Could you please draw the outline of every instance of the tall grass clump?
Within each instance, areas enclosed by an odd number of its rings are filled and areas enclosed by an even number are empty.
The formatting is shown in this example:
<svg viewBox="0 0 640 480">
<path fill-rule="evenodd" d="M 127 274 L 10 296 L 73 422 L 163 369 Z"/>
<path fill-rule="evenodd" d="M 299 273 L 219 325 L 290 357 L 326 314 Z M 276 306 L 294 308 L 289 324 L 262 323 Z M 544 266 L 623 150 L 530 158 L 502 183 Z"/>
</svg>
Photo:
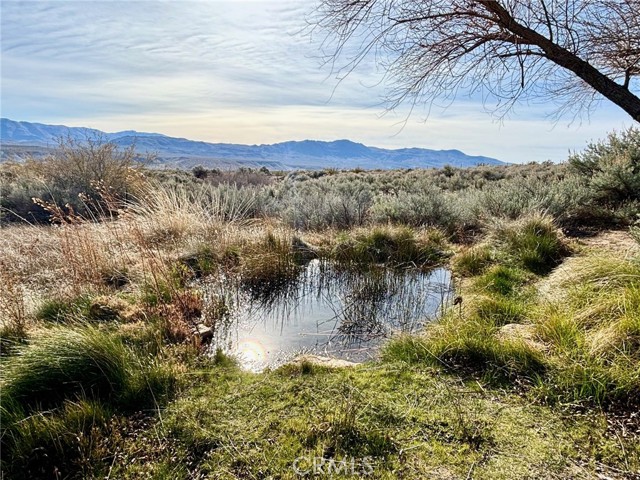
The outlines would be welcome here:
<svg viewBox="0 0 640 480">
<path fill-rule="evenodd" d="M 248 244 L 241 248 L 240 255 L 240 276 L 242 284 L 255 294 L 260 295 L 271 290 L 280 290 L 296 282 L 302 271 L 301 265 L 304 261 L 297 254 L 293 247 L 293 237 L 283 231 L 267 231 L 258 242 Z"/>
<path fill-rule="evenodd" d="M 109 449 L 109 426 L 113 413 L 110 409 L 99 403 L 87 400 L 67 401 L 58 411 L 39 412 L 28 415 L 23 412 L 13 412 L 13 418 L 7 418 L 6 411 L 2 412 L 3 419 L 2 444 L 2 471 L 9 478 L 29 480 L 36 478 L 94 478 L 105 470 L 104 460 L 113 454 Z"/>
<path fill-rule="evenodd" d="M 215 187 L 208 184 L 200 184 L 188 187 L 181 184 L 167 186 L 159 183 L 151 182 L 140 195 L 129 203 L 127 210 L 129 214 L 140 225 L 143 238 L 152 245 L 175 244 L 189 237 L 205 238 L 224 224 L 234 223 L 245 220 L 250 217 L 250 213 L 255 200 L 253 191 L 226 185 Z"/>
<path fill-rule="evenodd" d="M 418 337 L 407 336 L 392 340 L 385 346 L 382 355 L 383 360 L 388 362 L 399 361 L 410 363 L 421 363 L 433 366 L 443 367 L 449 370 L 470 373 L 481 373 L 487 381 L 500 383 L 518 378 L 532 382 L 536 381 L 546 369 L 543 354 L 527 343 L 518 339 L 502 339 L 497 335 L 498 327 L 479 318 L 467 318 L 461 323 L 451 311 L 448 316 L 427 328 L 424 336 Z"/>
<path fill-rule="evenodd" d="M 452 261 L 452 266 L 455 272 L 463 276 L 474 276 L 482 273 L 491 265 L 496 261 L 494 249 L 490 248 L 489 246 L 480 244 L 481 245 L 475 245 L 463 250 L 454 257 Z"/>
<path fill-rule="evenodd" d="M 539 275 L 544 275 L 548 273 L 562 261 L 571 251 L 563 236 L 554 223 L 552 218 L 546 215 L 534 213 L 511 223 L 500 224 L 495 228 L 493 233 L 496 243 L 502 246 L 506 254 L 513 258 L 515 264 L 529 271 Z"/>
<path fill-rule="evenodd" d="M 445 236 L 436 230 L 425 231 L 421 236 L 413 229 L 406 227 L 374 227 L 374 228 L 350 235 L 345 233 L 339 236 L 331 254 L 339 262 L 345 264 L 360 264 L 360 265 L 385 263 L 391 266 L 413 266 L 422 267 L 436 265 L 448 256 Z"/>
<path fill-rule="evenodd" d="M 171 385 L 171 372 L 140 357 L 116 336 L 93 326 L 81 326 L 71 329 L 57 326 L 39 332 L 30 342 L 4 364 L 2 378 L 2 402 L 7 405 L 20 404 L 32 409 L 55 405 L 66 399 L 84 397 L 100 399 L 124 408 L 143 406 Z"/>
<path fill-rule="evenodd" d="M 496 265 L 481 276 L 476 279 L 475 284 L 476 288 L 482 291 L 505 296 L 510 296 L 518 293 L 527 278 L 526 273 L 517 268 L 510 267 L 503 265 Z"/>
<path fill-rule="evenodd" d="M 0 281 L 3 287 L 3 291 L 0 295 L 0 356 L 4 356 L 12 353 L 18 345 L 26 339 L 27 335 L 27 326 L 28 320 L 27 309 L 24 289 L 15 276 L 6 271 L 2 261 L 0 261 Z"/>
<path fill-rule="evenodd" d="M 545 396 L 567 402 L 589 402 L 599 404 L 622 403 L 637 406 L 640 402 L 640 316 L 640 263 L 637 258 L 615 258 L 605 254 L 582 257 L 573 264 L 570 275 L 557 286 L 565 293 L 542 307 L 534 318 L 539 335 L 552 346 L 554 352 Z"/>
</svg>

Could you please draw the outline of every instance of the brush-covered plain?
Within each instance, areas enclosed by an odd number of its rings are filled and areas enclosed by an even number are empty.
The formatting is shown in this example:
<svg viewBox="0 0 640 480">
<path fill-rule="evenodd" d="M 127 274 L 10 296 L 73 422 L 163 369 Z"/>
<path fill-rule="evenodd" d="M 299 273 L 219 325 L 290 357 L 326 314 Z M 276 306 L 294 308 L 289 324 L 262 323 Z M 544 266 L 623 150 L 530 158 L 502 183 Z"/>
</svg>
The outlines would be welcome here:
<svg viewBox="0 0 640 480">
<path fill-rule="evenodd" d="M 640 230 L 636 225 L 640 202 L 640 131 L 631 129 L 590 146 L 561 165 L 542 164 L 438 170 L 277 172 L 244 170 L 232 172 L 198 169 L 191 173 L 146 170 L 131 152 L 96 143 L 66 145 L 48 159 L 0 166 L 2 218 L 0 267 L 1 365 L 1 469 L 6 478 L 348 478 L 365 474 L 370 478 L 640 478 Z M 395 269 L 428 269 L 446 265 L 454 274 L 457 300 L 421 333 L 389 339 L 375 361 L 348 368 L 329 368 L 307 360 L 260 373 L 246 372 L 221 351 L 207 356 L 200 326 L 213 327 L 228 315 L 232 289 L 295 282 L 302 263 L 317 257 L 334 262 L 339 268 L 365 270 L 373 263 Z M 205 298 L 196 281 L 213 274 L 231 281 Z"/>
</svg>

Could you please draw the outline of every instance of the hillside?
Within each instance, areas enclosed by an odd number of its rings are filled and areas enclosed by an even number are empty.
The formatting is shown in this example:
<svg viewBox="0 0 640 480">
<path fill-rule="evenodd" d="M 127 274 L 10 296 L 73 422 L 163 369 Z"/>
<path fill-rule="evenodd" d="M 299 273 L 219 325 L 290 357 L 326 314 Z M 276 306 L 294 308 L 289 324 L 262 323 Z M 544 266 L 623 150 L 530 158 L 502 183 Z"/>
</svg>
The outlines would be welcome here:
<svg viewBox="0 0 640 480">
<path fill-rule="evenodd" d="M 89 128 L 22 122 L 2 118 L 0 126 L 1 159 L 24 158 L 36 152 L 43 155 L 50 148 L 54 148 L 62 137 L 76 140 L 97 139 L 113 142 L 124 148 L 134 144 L 139 153 L 156 153 L 158 167 L 175 167 L 188 169 L 198 165 L 210 168 L 263 167 L 282 170 L 334 168 L 343 169 L 359 168 L 376 169 L 421 168 L 450 166 L 467 167 L 482 164 L 498 165 L 505 163 L 493 158 L 468 155 L 458 150 L 434 150 L 419 148 L 387 149 L 368 146 L 348 140 L 338 140 L 329 142 L 312 140 L 291 141 L 267 145 L 247 145 L 223 143 L 211 143 L 167 136 L 161 134 L 130 131 L 108 133 Z"/>
</svg>

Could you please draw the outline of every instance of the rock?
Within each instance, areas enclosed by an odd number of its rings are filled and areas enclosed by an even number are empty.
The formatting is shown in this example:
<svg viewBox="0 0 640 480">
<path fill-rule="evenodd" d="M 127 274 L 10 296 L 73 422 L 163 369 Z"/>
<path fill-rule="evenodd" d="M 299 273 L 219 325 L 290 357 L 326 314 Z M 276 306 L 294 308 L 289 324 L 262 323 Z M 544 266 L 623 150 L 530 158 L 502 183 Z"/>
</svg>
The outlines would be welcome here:
<svg viewBox="0 0 640 480">
<path fill-rule="evenodd" d="M 359 363 L 341 359 L 329 357 L 307 354 L 306 354 L 295 357 L 291 363 L 300 364 L 305 363 L 310 363 L 314 365 L 319 366 L 331 368 L 344 368 L 353 367 L 359 365 Z"/>
<path fill-rule="evenodd" d="M 496 334 L 499 340 L 504 341 L 521 341 L 528 345 L 532 349 L 542 352 L 547 351 L 549 347 L 540 340 L 535 330 L 535 326 L 531 324 L 515 324 L 513 323 L 504 325 Z"/>
<path fill-rule="evenodd" d="M 110 321 L 117 320 L 119 316 L 118 311 L 110 306 L 95 302 L 90 305 L 89 310 L 89 315 L 92 320 L 99 321 Z"/>
<path fill-rule="evenodd" d="M 203 324 L 198 324 L 195 328 L 195 334 L 199 339 L 200 343 L 207 343 L 213 339 L 213 328 L 207 326 Z"/>
</svg>

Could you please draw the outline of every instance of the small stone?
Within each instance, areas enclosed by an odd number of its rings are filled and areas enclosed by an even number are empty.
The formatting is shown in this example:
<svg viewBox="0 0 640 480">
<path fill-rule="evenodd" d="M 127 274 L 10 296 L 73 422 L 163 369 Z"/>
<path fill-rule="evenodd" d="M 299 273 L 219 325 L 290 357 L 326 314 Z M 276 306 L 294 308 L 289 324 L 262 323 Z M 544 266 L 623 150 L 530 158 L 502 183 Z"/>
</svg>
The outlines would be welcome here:
<svg viewBox="0 0 640 480">
<path fill-rule="evenodd" d="M 353 362 L 346 360 L 330 357 L 307 354 L 295 357 L 291 363 L 300 364 L 307 362 L 317 366 L 321 366 L 331 368 L 344 368 L 353 367 L 359 365 L 359 363 Z"/>
<path fill-rule="evenodd" d="M 199 337 L 201 343 L 205 343 L 209 341 L 213 338 L 213 328 L 207 326 L 203 324 L 199 324 L 196 326 L 196 330 L 195 334 Z"/>
<path fill-rule="evenodd" d="M 497 333 L 497 337 L 502 341 L 507 341 L 520 340 L 534 350 L 543 352 L 548 350 L 548 346 L 539 340 L 534 325 L 528 324 L 519 324 L 511 323 L 503 326 Z"/>
</svg>

